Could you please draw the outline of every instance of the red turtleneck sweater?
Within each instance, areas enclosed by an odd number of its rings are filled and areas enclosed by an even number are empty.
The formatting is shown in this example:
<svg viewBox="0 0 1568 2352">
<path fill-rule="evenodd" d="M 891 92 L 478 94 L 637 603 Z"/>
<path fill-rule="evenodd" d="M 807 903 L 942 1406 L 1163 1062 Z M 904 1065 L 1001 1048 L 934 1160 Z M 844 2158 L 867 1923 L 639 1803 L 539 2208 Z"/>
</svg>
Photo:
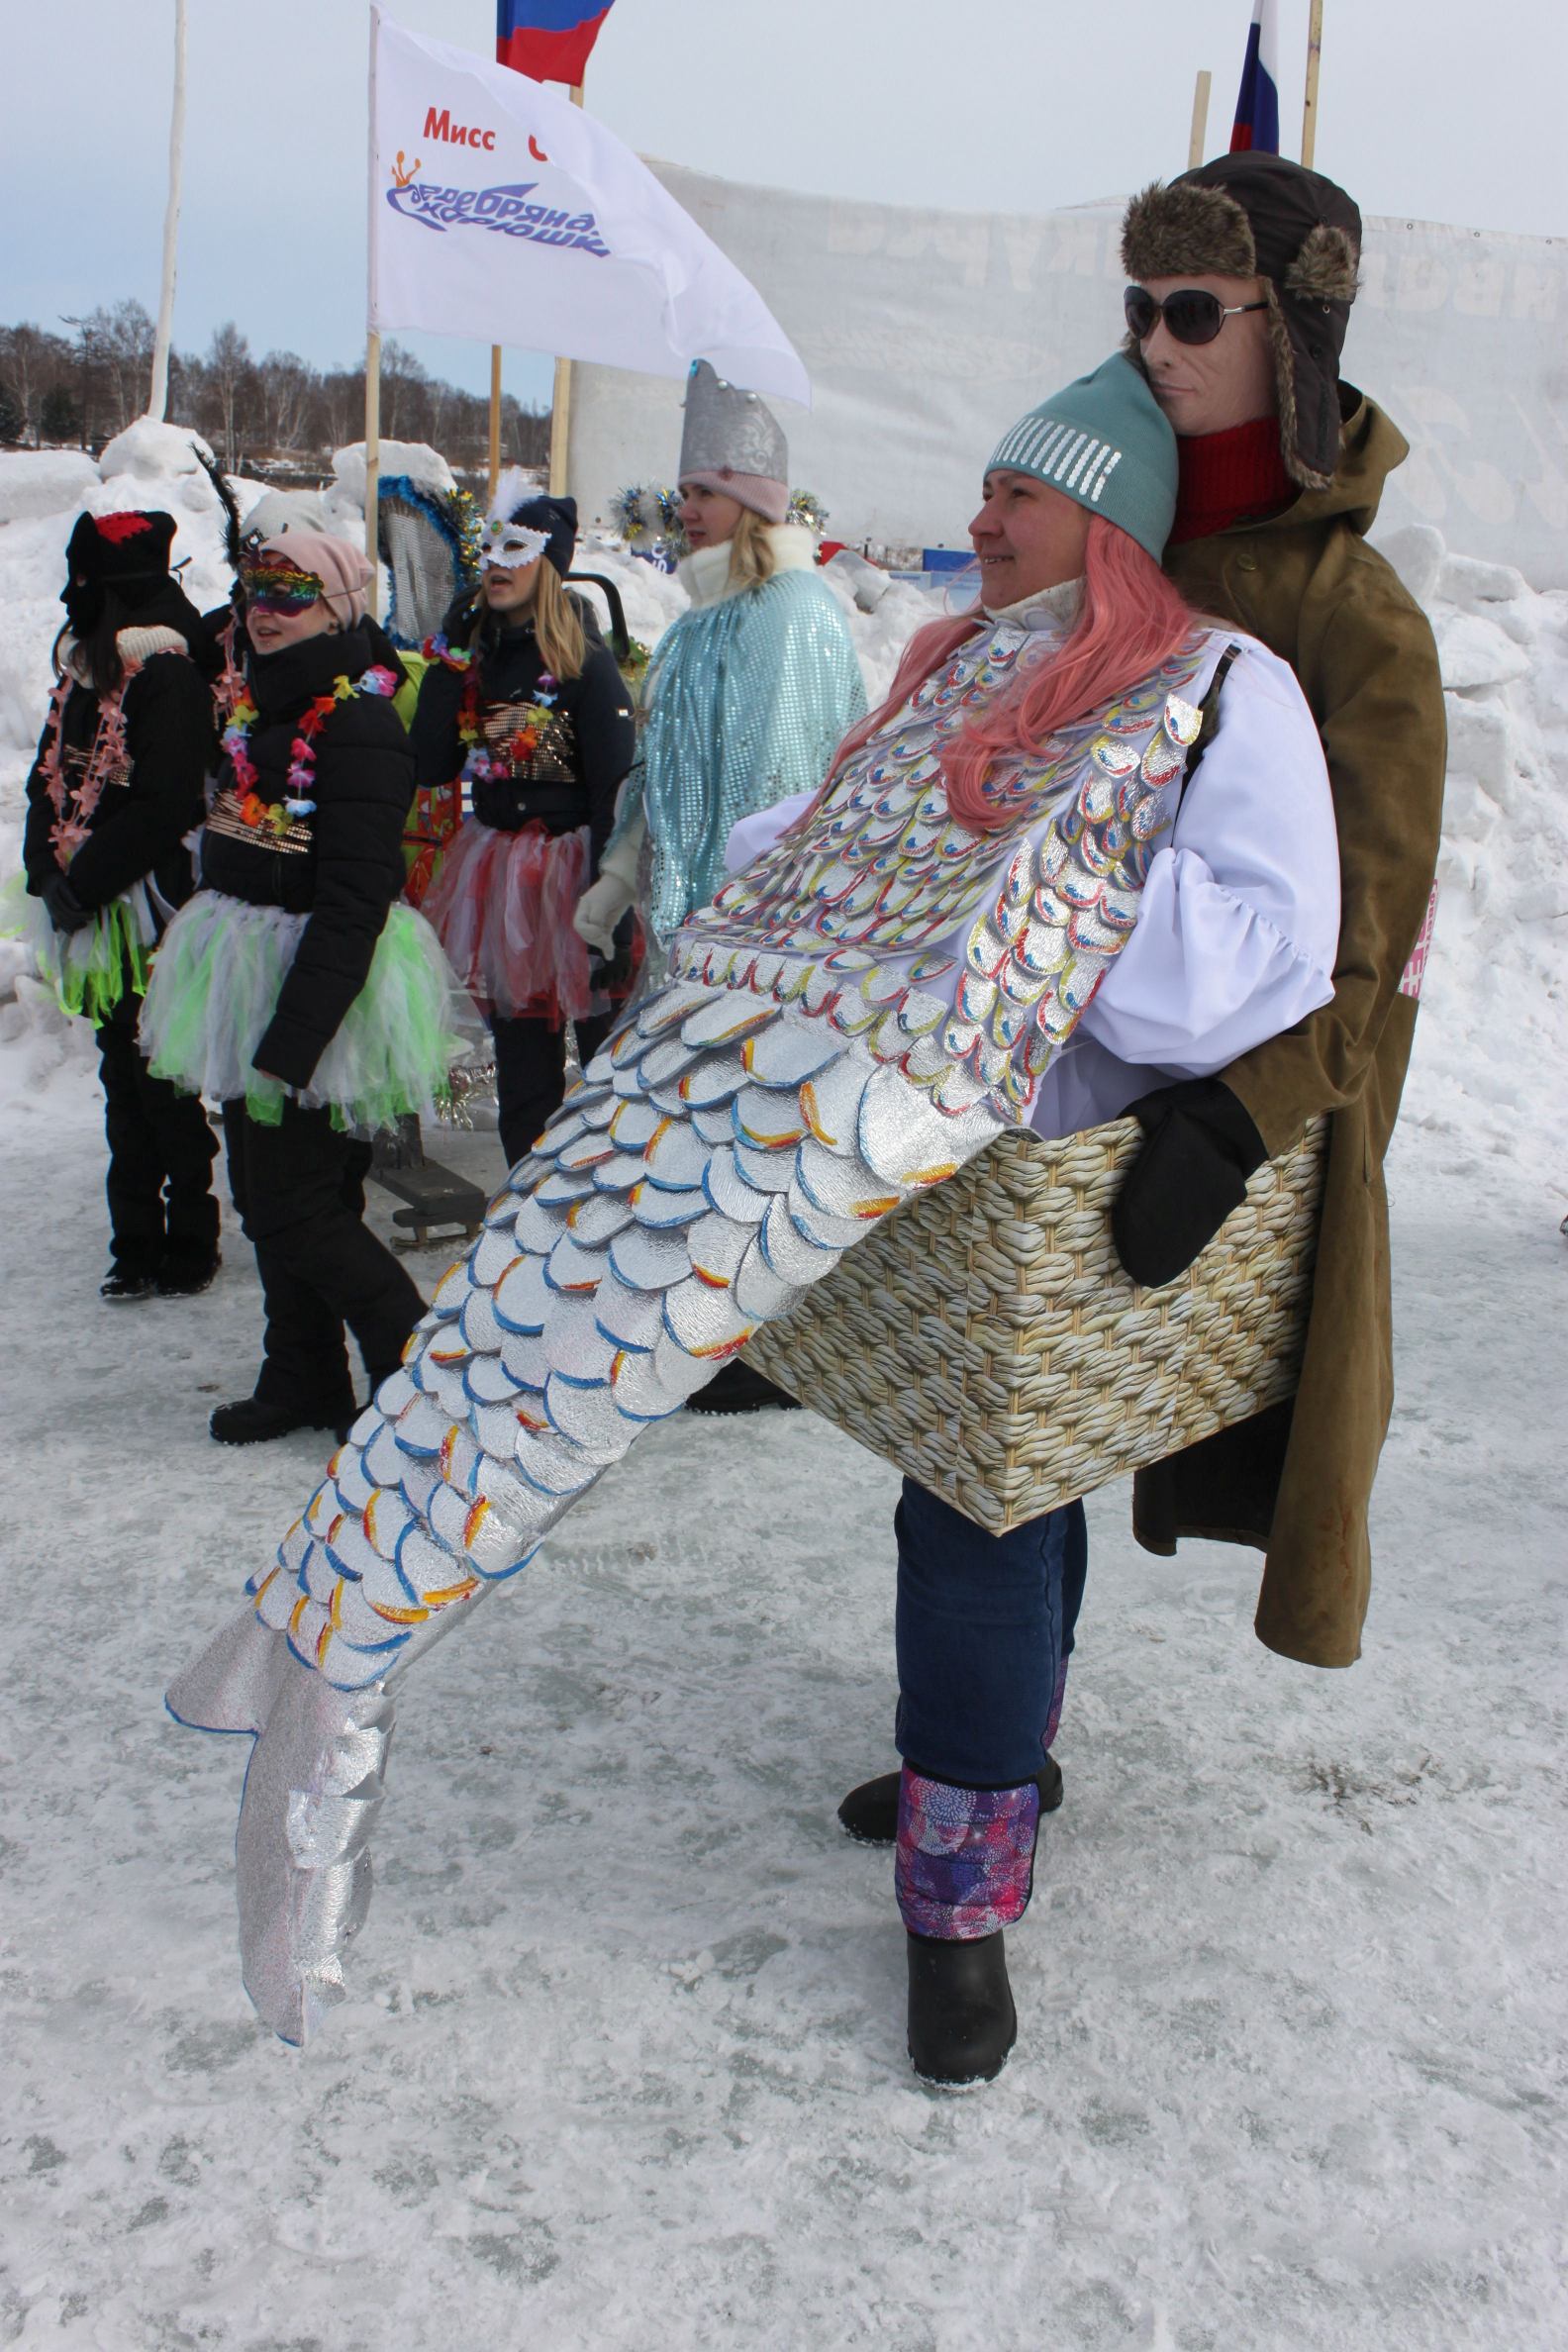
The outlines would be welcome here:
<svg viewBox="0 0 1568 2352">
<path fill-rule="evenodd" d="M 1260 520 L 1285 509 L 1299 493 L 1286 472 L 1280 448 L 1278 418 L 1271 415 L 1214 434 L 1178 439 L 1179 482 L 1176 517 L 1167 542 L 1173 545 L 1212 535 L 1236 524 Z"/>
</svg>

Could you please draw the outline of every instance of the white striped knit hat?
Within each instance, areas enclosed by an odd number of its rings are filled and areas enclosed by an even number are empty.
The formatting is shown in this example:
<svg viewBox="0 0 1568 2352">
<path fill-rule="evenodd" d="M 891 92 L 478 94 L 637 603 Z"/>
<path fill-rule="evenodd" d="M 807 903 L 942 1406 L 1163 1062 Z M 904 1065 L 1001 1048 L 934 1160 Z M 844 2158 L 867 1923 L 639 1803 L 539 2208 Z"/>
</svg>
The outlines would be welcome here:
<svg viewBox="0 0 1568 2352">
<path fill-rule="evenodd" d="M 987 472 L 1009 470 L 1032 475 L 1125 531 L 1158 563 L 1174 517 L 1178 482 L 1177 440 L 1140 371 L 1120 352 L 1029 413 L 1006 434 L 989 460 Z"/>
</svg>

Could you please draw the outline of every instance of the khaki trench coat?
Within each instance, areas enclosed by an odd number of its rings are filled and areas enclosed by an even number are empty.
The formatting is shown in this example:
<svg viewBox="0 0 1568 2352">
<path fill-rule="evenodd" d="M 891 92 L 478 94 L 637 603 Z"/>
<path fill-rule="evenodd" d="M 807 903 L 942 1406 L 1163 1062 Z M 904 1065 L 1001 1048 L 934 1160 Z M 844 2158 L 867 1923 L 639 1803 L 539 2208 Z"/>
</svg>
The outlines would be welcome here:
<svg viewBox="0 0 1568 2352">
<path fill-rule="evenodd" d="M 1289 1145 L 1315 1114 L 1331 1115 L 1325 1186 L 1305 1360 L 1298 1396 L 1138 1473 L 1134 1487 L 1134 1533 L 1146 1549 L 1170 1554 L 1182 1534 L 1250 1543 L 1266 1553 L 1255 1630 L 1268 1648 L 1315 1666 L 1348 1666 L 1358 1655 L 1370 1585 L 1368 1503 L 1394 1399 L 1389 1235 L 1383 1161 L 1400 1103 L 1418 1008 L 1399 984 L 1425 912 L 1438 848 L 1445 759 L 1445 721 L 1435 649 L 1427 622 L 1386 561 L 1365 543 L 1387 474 L 1409 453 L 1405 439 L 1371 402 L 1344 385 L 1342 458 L 1327 490 L 1304 493 L 1281 515 L 1168 549 L 1166 569 L 1197 609 L 1235 623 L 1291 663 L 1319 725 L 1331 780 L 1340 849 L 1342 907 L 1333 1000 L 1320 1012 L 1220 1073 L 1249 1112 L 1272 1155 Z"/>
</svg>

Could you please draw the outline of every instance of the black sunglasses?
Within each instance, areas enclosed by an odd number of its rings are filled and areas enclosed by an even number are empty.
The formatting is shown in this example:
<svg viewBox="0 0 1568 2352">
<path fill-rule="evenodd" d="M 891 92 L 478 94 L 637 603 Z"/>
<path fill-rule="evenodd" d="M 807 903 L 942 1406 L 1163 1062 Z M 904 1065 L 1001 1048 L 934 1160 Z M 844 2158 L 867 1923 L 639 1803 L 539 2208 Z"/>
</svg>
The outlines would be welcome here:
<svg viewBox="0 0 1568 2352">
<path fill-rule="evenodd" d="M 1159 302 L 1141 286 L 1131 285 L 1125 290 L 1124 307 L 1127 327 L 1137 342 L 1148 340 L 1161 316 L 1173 340 L 1187 345 L 1203 345 L 1216 340 L 1226 317 L 1268 308 L 1266 299 L 1225 307 L 1213 292 L 1197 288 L 1181 288 Z"/>
</svg>

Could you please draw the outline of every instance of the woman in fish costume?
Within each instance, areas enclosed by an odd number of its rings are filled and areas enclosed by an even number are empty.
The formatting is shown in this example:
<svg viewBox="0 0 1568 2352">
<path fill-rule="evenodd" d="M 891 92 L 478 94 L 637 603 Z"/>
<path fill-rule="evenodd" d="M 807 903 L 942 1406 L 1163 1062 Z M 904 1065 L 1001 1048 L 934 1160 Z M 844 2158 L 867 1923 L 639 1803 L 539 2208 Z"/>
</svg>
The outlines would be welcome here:
<svg viewBox="0 0 1568 2352">
<path fill-rule="evenodd" d="M 1327 1000 L 1338 914 L 1334 822 L 1321 746 L 1290 670 L 1254 641 L 1197 620 L 1158 574 L 1177 485 L 1174 438 L 1136 370 L 1118 356 L 1021 421 L 994 451 L 976 524 L 982 604 L 916 637 L 883 708 L 845 737 L 820 794 L 671 940 L 668 979 L 620 1026 L 491 1208 L 479 1240 L 441 1282 L 428 1316 L 235 1618 L 173 1684 L 168 1705 L 183 1722 L 256 1734 L 238 1834 L 244 1980 L 262 2016 L 293 2040 L 342 1990 L 343 1951 L 364 1918 L 396 1682 L 412 1662 L 524 1567 L 573 1500 L 913 1192 L 944 1181 L 1011 1125 L 1059 1135 L 1113 1117 L 1155 1083 L 1210 1071 Z M 948 1561 L 916 1560 L 923 1624 L 901 1667 L 900 1744 L 910 1785 L 895 1884 L 910 1956 L 910 2041 L 918 2071 L 946 2084 L 996 2073 L 1015 2031 L 1000 1939 L 1029 1901 L 1040 1758 L 1060 1697 L 1065 1526 L 1025 1605 L 1035 1655 L 1019 1671 L 1020 1615 Z M 1207 703 L 1215 732 L 1188 782 Z"/>
</svg>

